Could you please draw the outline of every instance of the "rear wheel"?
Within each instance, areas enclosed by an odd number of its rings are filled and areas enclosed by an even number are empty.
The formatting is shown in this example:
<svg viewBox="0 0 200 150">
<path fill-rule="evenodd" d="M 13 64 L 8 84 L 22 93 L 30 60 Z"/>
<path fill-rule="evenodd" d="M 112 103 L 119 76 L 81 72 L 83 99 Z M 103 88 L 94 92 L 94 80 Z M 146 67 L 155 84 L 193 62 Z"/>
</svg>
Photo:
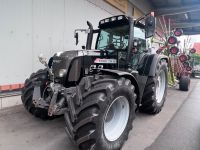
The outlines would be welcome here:
<svg viewBox="0 0 200 150">
<path fill-rule="evenodd" d="M 41 69 L 35 73 L 32 73 L 30 77 L 31 78 L 26 79 L 24 86 L 24 88 L 22 90 L 22 97 L 21 95 L 22 102 L 24 106 L 29 112 L 35 116 L 40 118 L 43 119 L 50 119 L 50 117 L 48 115 L 48 110 L 46 109 L 38 108 L 37 109 L 33 103 L 33 98 L 32 100 L 33 94 L 34 89 L 33 80 L 37 78 L 37 80 L 41 81 L 41 92 L 42 94 L 45 88 L 48 80 L 48 73 L 46 69 L 43 70 Z"/>
<path fill-rule="evenodd" d="M 68 132 L 72 135 L 73 140 L 79 145 L 80 150 L 119 150 L 127 139 L 129 131 L 132 129 L 132 122 L 135 116 L 135 103 L 136 95 L 134 92 L 135 88 L 128 79 L 122 78 L 118 79 L 108 78 L 103 77 L 103 78 L 92 82 L 91 88 L 83 94 L 83 102 L 81 106 L 76 108 L 77 116 L 77 120 L 73 123 L 70 118 L 69 113 L 65 112 L 65 118 Z M 69 124 L 67 123 L 70 119 L 71 123 L 71 128 L 69 128 Z"/>
<path fill-rule="evenodd" d="M 148 77 L 146 85 L 142 99 L 141 107 L 139 108 L 141 112 L 147 113 L 150 114 L 156 114 L 160 112 L 164 104 L 166 98 L 167 90 L 167 83 L 168 85 L 167 76 L 167 63 L 164 61 L 162 61 L 157 64 L 157 69 L 155 77 Z"/>
<path fill-rule="evenodd" d="M 179 84 L 179 89 L 182 91 L 188 91 L 190 86 L 190 80 L 189 76 L 181 76 Z"/>
</svg>

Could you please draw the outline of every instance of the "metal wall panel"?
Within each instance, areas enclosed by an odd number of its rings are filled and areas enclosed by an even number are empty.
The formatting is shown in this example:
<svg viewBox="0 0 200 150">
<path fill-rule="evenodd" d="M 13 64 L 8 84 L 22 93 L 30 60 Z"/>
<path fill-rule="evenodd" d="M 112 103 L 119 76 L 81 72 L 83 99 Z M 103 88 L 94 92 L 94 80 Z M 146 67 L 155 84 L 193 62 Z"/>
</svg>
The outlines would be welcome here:
<svg viewBox="0 0 200 150">
<path fill-rule="evenodd" d="M 23 80 L 32 70 L 32 14 L 32 1 L 30 0 L 16 0 L 18 1 L 10 0 L 0 0 L 0 56 L 0 85 L 6 84 L 10 84 L 18 82 Z"/>
<path fill-rule="evenodd" d="M 54 52 L 58 51 L 62 51 L 64 48 L 64 25 L 65 21 L 64 14 L 65 13 L 64 6 L 64 0 L 33 0 L 33 5 L 32 3 L 33 10 L 33 14 L 32 18 L 33 22 L 33 59 L 32 57 L 33 65 L 33 70 L 35 71 L 39 69 L 37 68 L 44 67 L 39 63 L 38 59 L 38 55 L 41 53 L 45 54 L 43 55 L 49 58 Z"/>
</svg>

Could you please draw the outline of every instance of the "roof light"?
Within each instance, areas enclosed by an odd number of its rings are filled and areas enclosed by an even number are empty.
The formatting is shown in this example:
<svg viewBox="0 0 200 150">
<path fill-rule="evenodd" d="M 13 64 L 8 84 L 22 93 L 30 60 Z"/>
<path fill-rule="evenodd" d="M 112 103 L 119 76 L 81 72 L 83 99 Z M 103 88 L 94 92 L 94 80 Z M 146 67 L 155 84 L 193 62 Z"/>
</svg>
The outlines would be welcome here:
<svg viewBox="0 0 200 150">
<path fill-rule="evenodd" d="M 119 16 L 118 19 L 118 20 L 122 20 L 123 18 L 123 16 Z"/>
<path fill-rule="evenodd" d="M 100 24 L 104 24 L 105 22 L 106 21 L 102 20 L 101 19 Z"/>
<path fill-rule="evenodd" d="M 111 20 L 112 21 L 116 21 L 116 17 L 112 17 Z"/>
<path fill-rule="evenodd" d="M 109 19 L 105 19 L 105 23 L 108 23 L 109 21 Z"/>
</svg>

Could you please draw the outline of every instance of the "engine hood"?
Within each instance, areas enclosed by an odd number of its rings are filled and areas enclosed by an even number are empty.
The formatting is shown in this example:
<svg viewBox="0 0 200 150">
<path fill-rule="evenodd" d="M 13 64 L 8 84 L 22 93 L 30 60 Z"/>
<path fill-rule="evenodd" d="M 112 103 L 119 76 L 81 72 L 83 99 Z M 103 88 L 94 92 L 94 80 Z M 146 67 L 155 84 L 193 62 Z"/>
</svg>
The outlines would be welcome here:
<svg viewBox="0 0 200 150">
<path fill-rule="evenodd" d="M 80 67 L 84 68 L 84 65 L 88 65 L 95 61 L 93 60 L 89 61 L 94 57 L 99 57 L 100 55 L 100 51 L 98 50 L 67 50 L 69 51 L 58 52 L 54 54 L 52 62 L 52 70 L 56 79 L 59 80 L 67 77 L 68 78 L 74 78 L 72 77 L 76 75 L 73 75 L 76 74 L 80 74 L 81 68 L 78 67 Z M 70 73 L 70 72 L 73 72 L 75 74 Z M 60 74 L 64 74 L 63 76 Z"/>
<path fill-rule="evenodd" d="M 69 51 L 64 51 L 55 53 L 54 57 L 63 57 L 72 58 L 80 56 L 100 56 L 100 50 L 67 50 Z"/>
</svg>

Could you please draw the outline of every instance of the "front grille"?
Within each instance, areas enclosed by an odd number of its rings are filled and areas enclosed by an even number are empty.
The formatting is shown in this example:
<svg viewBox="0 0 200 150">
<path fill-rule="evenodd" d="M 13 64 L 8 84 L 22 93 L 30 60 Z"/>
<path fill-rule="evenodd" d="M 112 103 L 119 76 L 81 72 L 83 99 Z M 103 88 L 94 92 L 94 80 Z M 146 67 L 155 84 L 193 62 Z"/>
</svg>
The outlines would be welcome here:
<svg viewBox="0 0 200 150">
<path fill-rule="evenodd" d="M 54 57 L 53 59 L 52 70 L 56 79 L 58 77 L 59 79 L 59 72 L 61 69 L 65 69 L 68 70 L 69 65 L 68 67 L 69 63 L 68 65 L 67 60 L 68 59 L 59 57 Z"/>
</svg>

